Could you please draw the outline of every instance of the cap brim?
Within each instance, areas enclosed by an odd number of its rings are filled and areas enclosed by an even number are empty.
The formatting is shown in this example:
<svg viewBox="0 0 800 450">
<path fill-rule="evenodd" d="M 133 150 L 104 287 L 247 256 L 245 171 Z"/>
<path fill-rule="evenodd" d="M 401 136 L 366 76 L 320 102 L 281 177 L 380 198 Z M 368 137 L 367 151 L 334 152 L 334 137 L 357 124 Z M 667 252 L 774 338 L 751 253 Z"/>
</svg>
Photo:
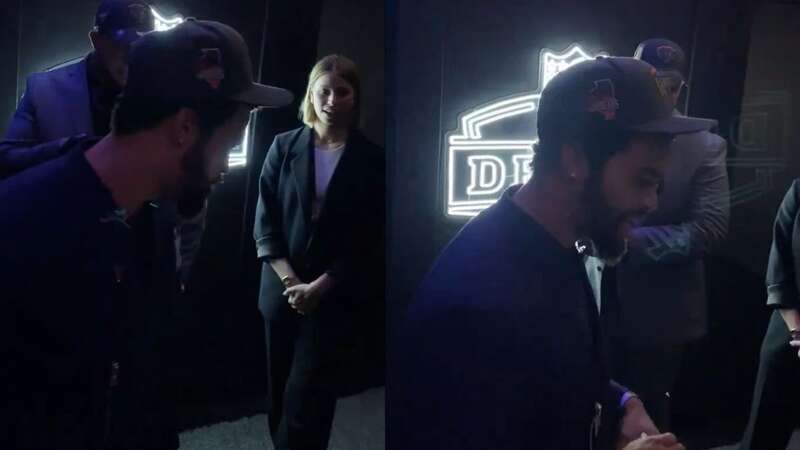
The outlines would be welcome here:
<svg viewBox="0 0 800 450">
<path fill-rule="evenodd" d="M 231 99 L 252 105 L 260 107 L 278 108 L 288 105 L 294 100 L 293 94 L 289 91 L 285 89 L 277 87 L 265 85 L 258 83 L 253 83 L 250 87 L 236 94 L 230 96 Z"/>
<path fill-rule="evenodd" d="M 679 116 L 673 116 L 666 118 L 635 126 L 628 127 L 631 131 L 635 131 L 645 133 L 659 133 L 675 135 L 685 134 L 703 131 L 707 131 L 717 126 L 717 121 L 712 119 L 699 118 Z"/>
</svg>

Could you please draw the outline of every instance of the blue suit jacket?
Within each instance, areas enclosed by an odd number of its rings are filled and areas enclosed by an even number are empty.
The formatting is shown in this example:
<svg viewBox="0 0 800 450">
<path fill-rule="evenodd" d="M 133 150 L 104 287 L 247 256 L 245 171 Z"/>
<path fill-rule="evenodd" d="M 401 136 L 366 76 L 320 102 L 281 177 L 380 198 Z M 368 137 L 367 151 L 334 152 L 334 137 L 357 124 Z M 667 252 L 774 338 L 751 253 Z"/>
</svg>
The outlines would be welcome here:
<svg viewBox="0 0 800 450">
<path fill-rule="evenodd" d="M 74 63 L 51 71 L 34 73 L 28 77 L 25 91 L 15 112 L 6 134 L 5 139 L 30 140 L 37 142 L 45 142 L 80 134 L 94 135 L 94 129 L 89 101 L 89 91 L 85 57 Z"/>
</svg>

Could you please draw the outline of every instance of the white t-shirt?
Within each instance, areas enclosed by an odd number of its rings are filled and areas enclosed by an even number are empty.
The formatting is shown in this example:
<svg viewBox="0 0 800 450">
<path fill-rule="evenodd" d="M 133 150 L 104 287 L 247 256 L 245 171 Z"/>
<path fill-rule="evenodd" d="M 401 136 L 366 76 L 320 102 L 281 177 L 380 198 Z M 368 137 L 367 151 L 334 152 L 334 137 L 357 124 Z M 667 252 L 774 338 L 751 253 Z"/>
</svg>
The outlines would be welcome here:
<svg viewBox="0 0 800 450">
<path fill-rule="evenodd" d="M 315 183 L 316 189 L 315 196 L 312 207 L 312 220 L 316 221 L 327 191 L 331 179 L 345 148 L 345 143 L 340 143 L 332 146 L 318 145 L 315 146 Z"/>
</svg>

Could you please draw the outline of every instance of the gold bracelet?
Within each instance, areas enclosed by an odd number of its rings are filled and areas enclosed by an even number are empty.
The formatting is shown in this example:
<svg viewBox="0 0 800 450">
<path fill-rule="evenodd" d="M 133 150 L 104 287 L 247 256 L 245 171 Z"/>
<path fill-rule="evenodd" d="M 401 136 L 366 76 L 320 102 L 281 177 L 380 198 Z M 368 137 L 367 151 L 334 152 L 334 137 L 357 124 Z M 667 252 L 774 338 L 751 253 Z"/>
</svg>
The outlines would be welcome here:
<svg viewBox="0 0 800 450">
<path fill-rule="evenodd" d="M 285 287 L 290 287 L 295 284 L 297 284 L 297 280 L 294 276 L 286 275 L 280 279 L 282 283 Z"/>
</svg>

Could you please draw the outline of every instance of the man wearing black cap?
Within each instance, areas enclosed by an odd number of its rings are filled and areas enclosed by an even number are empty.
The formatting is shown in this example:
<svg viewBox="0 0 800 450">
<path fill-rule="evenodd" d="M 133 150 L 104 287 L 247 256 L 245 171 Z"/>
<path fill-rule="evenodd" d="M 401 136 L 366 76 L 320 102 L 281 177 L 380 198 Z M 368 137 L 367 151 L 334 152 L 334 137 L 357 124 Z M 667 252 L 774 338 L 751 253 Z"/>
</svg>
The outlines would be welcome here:
<svg viewBox="0 0 800 450">
<path fill-rule="evenodd" d="M 131 43 L 138 39 L 141 35 L 154 29 L 154 19 L 148 5 L 140 0 L 104 0 L 98 7 L 94 28 L 89 34 L 93 49 L 87 56 L 72 64 L 50 71 L 32 74 L 27 80 L 26 89 L 7 131 L 6 139 L 29 140 L 45 142 L 80 134 L 103 136 L 109 132 L 111 111 L 115 98 L 124 86 L 127 73 L 126 56 Z"/>
<path fill-rule="evenodd" d="M 28 77 L 25 91 L 11 120 L 3 144 L 0 148 L 0 180 L 57 155 L 42 151 L 25 151 L 34 144 L 48 142 L 83 134 L 94 136 L 104 136 L 110 132 L 111 111 L 127 77 L 127 54 L 131 45 L 143 35 L 154 30 L 154 17 L 148 4 L 141 0 L 103 0 L 97 8 L 93 30 L 88 34 L 94 51 L 76 62 L 51 70 L 32 74 Z M 177 268 L 184 284 L 188 281 L 191 265 L 199 251 L 205 216 L 202 203 L 186 197 L 179 206 L 168 202 L 160 205 L 159 216 L 167 227 L 177 227 L 176 244 L 180 250 Z"/>
<path fill-rule="evenodd" d="M 727 234 L 729 214 L 728 181 L 726 166 L 726 141 L 719 136 L 706 130 L 677 137 L 672 143 L 673 155 L 665 169 L 665 176 L 658 206 L 630 234 L 627 257 L 616 268 L 618 295 L 618 325 L 612 332 L 616 335 L 610 352 L 615 354 L 612 376 L 636 392 L 642 399 L 658 427 L 663 430 L 669 428 L 669 393 L 676 379 L 685 345 L 706 333 L 707 302 L 703 258 L 710 248 L 722 241 Z M 656 67 L 656 80 L 673 115 L 681 117 L 675 108 L 685 82 L 686 61 L 683 50 L 675 43 L 666 39 L 649 39 L 639 44 L 634 56 Z"/>
<path fill-rule="evenodd" d="M 389 396 L 390 447 L 410 449 L 579 449 L 623 447 L 627 449 L 683 449 L 672 434 L 659 435 L 636 395 L 608 378 L 597 311 L 576 241 L 589 237 L 601 256 L 612 259 L 624 251 L 626 235 L 638 218 L 657 207 L 657 194 L 669 153 L 669 143 L 673 136 L 708 129 L 714 121 L 673 116 L 656 82 L 654 67 L 632 58 L 602 58 L 575 65 L 555 76 L 542 93 L 538 110 L 538 144 L 533 163 L 533 177 L 523 185 L 509 188 L 497 202 L 466 225 L 443 252 L 422 284 L 393 343 Z"/>
<path fill-rule="evenodd" d="M 74 138 L 42 145 L 59 145 L 64 156 L 40 164 L 1 182 L 0 251 L 0 352 L 4 367 L 0 375 L 1 420 L 0 440 L 6 448 L 45 449 L 177 449 L 177 434 L 159 421 L 165 401 L 159 396 L 160 362 L 150 355 L 159 346 L 163 301 L 161 285 L 172 283 L 160 268 L 171 263 L 141 242 L 170 241 L 171 235 L 154 236 L 137 222 L 153 217 L 151 200 L 177 200 L 187 195 L 203 197 L 226 169 L 228 150 L 240 141 L 251 109 L 261 106 L 279 107 L 292 101 L 289 91 L 254 83 L 248 48 L 238 32 L 221 23 L 189 20 L 172 30 L 143 36 L 130 50 L 127 82 L 115 107 L 110 134 L 102 138 Z"/>
</svg>

